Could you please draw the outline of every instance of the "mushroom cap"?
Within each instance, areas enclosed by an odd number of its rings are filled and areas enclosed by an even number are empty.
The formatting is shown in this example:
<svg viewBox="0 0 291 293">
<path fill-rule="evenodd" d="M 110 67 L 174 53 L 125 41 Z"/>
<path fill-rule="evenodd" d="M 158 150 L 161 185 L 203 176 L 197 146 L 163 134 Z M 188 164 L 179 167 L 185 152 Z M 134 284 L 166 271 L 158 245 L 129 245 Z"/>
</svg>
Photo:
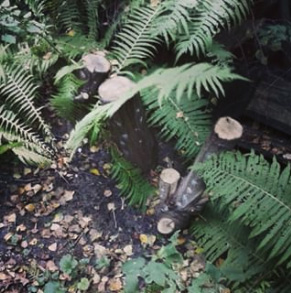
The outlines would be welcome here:
<svg viewBox="0 0 291 293">
<path fill-rule="evenodd" d="M 226 140 L 232 140 L 237 139 L 241 137 L 243 132 L 243 128 L 241 124 L 236 120 L 228 116 L 224 117 L 219 118 L 219 119 L 215 125 L 214 131 L 218 136 L 220 138 Z"/>
</svg>

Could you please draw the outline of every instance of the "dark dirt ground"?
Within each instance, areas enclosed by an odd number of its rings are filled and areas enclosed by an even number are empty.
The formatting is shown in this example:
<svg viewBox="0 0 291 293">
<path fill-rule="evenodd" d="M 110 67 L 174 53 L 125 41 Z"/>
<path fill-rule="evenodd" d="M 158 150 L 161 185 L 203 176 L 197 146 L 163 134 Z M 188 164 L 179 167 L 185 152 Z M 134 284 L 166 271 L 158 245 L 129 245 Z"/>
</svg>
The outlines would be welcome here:
<svg viewBox="0 0 291 293">
<path fill-rule="evenodd" d="M 88 258 L 91 265 L 104 256 L 109 259 L 110 263 L 108 267 L 98 272 L 92 267 L 92 273 L 95 281 L 91 284 L 89 292 L 122 292 L 122 286 L 121 263 L 132 257 L 151 255 L 169 241 L 157 234 L 154 210 L 149 207 L 145 213 L 127 205 L 125 199 L 121 197 L 114 181 L 110 176 L 110 156 L 104 148 L 84 146 L 78 150 L 73 160 L 69 165 L 63 164 L 61 157 L 57 164 L 45 169 L 27 167 L 18 162 L 11 153 L 1 157 L 0 174 L 0 292 L 29 292 L 27 288 L 42 273 L 46 270 L 53 272 L 57 270 L 56 266 L 63 255 L 70 254 L 77 259 Z M 165 167 L 172 161 L 177 161 L 177 156 L 173 151 L 172 146 L 160 143 L 160 164 Z M 179 248 L 183 252 L 192 247 L 192 242 L 186 233 Z M 179 161 L 175 167 L 181 170 L 183 167 Z M 158 179 L 153 177 L 153 182 Z M 61 137 L 59 132 L 57 137 Z"/>
</svg>

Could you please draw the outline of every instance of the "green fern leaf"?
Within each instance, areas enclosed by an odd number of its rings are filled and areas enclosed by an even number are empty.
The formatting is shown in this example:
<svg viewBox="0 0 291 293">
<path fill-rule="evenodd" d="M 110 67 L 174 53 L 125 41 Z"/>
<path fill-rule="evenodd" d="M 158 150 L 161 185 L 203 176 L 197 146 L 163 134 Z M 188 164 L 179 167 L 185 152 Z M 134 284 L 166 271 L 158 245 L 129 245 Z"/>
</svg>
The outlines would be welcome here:
<svg viewBox="0 0 291 293">
<path fill-rule="evenodd" d="M 118 33 L 114 42 L 115 44 L 112 49 L 112 53 L 118 62 L 116 71 L 119 72 L 128 66 L 132 64 L 139 63 L 145 64 L 142 60 L 153 57 L 153 51 L 155 50 L 155 46 L 158 42 L 158 37 L 154 37 L 151 33 L 151 25 L 153 21 L 157 15 L 159 10 L 158 8 L 154 9 L 150 7 L 145 7 L 138 9 L 133 11 L 125 25 L 123 27 L 120 33 Z"/>
<path fill-rule="evenodd" d="M 222 86 L 222 82 L 227 82 L 236 79 L 247 80 L 239 75 L 232 72 L 229 66 L 223 67 L 206 63 L 200 63 L 198 64 L 187 64 L 177 67 L 166 69 L 159 69 L 150 75 L 145 77 L 140 81 L 138 82 L 136 87 L 137 91 L 150 87 L 157 87 L 159 91 L 158 100 L 161 101 L 172 95 L 172 92 L 175 91 L 177 100 L 179 101 L 186 91 L 189 99 L 196 94 L 201 97 L 202 93 L 202 89 L 207 92 L 214 92 L 218 97 L 220 92 L 224 96 L 224 91 Z"/>
<path fill-rule="evenodd" d="M 113 161 L 112 170 L 112 177 L 117 180 L 121 193 L 121 195 L 126 197 L 129 201 L 129 205 L 137 206 L 144 209 L 148 197 L 152 195 L 154 191 L 154 187 L 149 184 L 141 175 L 141 171 L 126 160 L 120 155 L 118 153 L 116 149 L 112 148 L 111 152 Z"/>
<path fill-rule="evenodd" d="M 142 95 L 143 103 L 147 106 L 150 116 L 149 123 L 153 125 L 157 125 L 161 127 L 161 134 L 167 141 L 175 137 L 176 139 L 176 148 L 182 152 L 187 159 L 193 159 L 197 154 L 201 146 L 209 134 L 210 133 L 211 119 L 210 115 L 205 110 L 208 104 L 207 100 L 198 98 L 197 96 L 193 96 L 190 100 L 184 97 L 178 102 L 176 101 L 175 97 L 171 96 L 162 101 L 161 105 L 158 103 L 156 91 L 148 91 Z"/>
<path fill-rule="evenodd" d="M 211 263 L 215 263 L 215 261 L 224 255 L 227 255 L 220 269 L 220 270 L 227 279 L 231 281 L 244 282 L 265 271 L 273 268 L 272 262 L 268 262 L 264 256 L 256 251 L 257 241 L 248 239 L 247 236 L 250 232 L 249 228 L 242 226 L 238 221 L 230 223 L 228 221 L 228 213 L 224 211 L 218 214 L 215 202 L 209 204 L 203 213 L 203 218 L 193 224 L 191 229 L 196 241 L 203 250 L 206 257 Z"/>
<path fill-rule="evenodd" d="M 198 57 L 201 53 L 206 54 L 207 49 L 211 44 L 213 38 L 222 28 L 226 28 L 230 29 L 231 24 L 236 25 L 240 23 L 246 16 L 249 11 L 250 1 L 248 0 L 218 0 L 214 1 L 210 0 L 199 0 L 198 4 L 193 12 L 192 19 L 188 24 L 189 30 L 189 34 L 180 35 L 176 46 L 177 58 L 178 59 L 184 54 L 189 52 L 191 55 L 196 54 Z"/>
<path fill-rule="evenodd" d="M 268 251 L 270 258 L 277 257 L 281 263 L 286 261 L 291 265 L 291 203 L 290 199 L 291 189 L 290 166 L 287 166 L 281 173 L 279 163 L 274 159 L 272 164 L 269 164 L 262 156 L 258 156 L 253 153 L 247 156 L 237 153 L 227 153 L 212 157 L 204 163 L 195 166 L 195 170 L 203 177 L 209 190 L 213 192 L 212 199 L 217 200 L 217 204 L 222 207 L 228 207 L 232 213 L 229 219 L 231 221 L 238 221 L 251 228 L 250 237 L 259 237 L 261 240 L 257 250 Z"/>
<path fill-rule="evenodd" d="M 35 100 L 37 87 L 33 81 L 33 77 L 26 72 L 22 67 L 16 66 L 11 67 L 5 66 L 5 70 L 6 82 L 0 85 L 0 95 L 6 97 L 6 102 L 11 108 L 16 107 L 18 113 L 25 117 L 25 119 L 31 124 L 36 123 L 38 127 L 38 130 L 42 131 L 45 136 L 51 139 L 53 136 L 48 125 L 45 122 L 42 117 L 40 110 L 35 107 L 33 102 L 34 98 Z"/>
</svg>

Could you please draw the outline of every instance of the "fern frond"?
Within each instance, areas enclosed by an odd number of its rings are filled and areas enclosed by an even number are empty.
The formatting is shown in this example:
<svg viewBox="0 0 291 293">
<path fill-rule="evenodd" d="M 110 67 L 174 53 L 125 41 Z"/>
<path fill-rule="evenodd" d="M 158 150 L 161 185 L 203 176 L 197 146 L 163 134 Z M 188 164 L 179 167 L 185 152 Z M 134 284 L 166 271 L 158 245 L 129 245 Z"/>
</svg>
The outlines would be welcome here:
<svg viewBox="0 0 291 293">
<path fill-rule="evenodd" d="M 151 33 L 151 25 L 153 21 L 158 13 L 159 9 L 157 8 L 154 9 L 150 7 L 145 7 L 138 9 L 133 11 L 128 20 L 124 25 L 120 33 L 118 33 L 114 42 L 115 45 L 112 49 L 112 53 L 118 62 L 116 71 L 119 72 L 129 65 L 136 63 L 140 63 L 145 64 L 142 60 L 153 57 L 153 51 L 155 50 L 155 46 L 158 42 L 158 37 L 153 36 Z"/>
<path fill-rule="evenodd" d="M 182 152 L 187 159 L 193 159 L 197 154 L 201 146 L 204 142 L 210 132 L 211 118 L 205 109 L 209 103 L 206 99 L 201 99 L 194 95 L 190 100 L 185 97 L 178 102 L 176 100 L 172 95 L 170 96 L 160 104 L 159 104 L 156 91 L 148 91 L 142 95 L 142 98 L 149 111 L 150 116 L 149 123 L 161 127 L 161 134 L 167 141 L 175 137 L 176 139 L 176 148 Z"/>
<path fill-rule="evenodd" d="M 6 82 L 0 85 L 0 94 L 6 97 L 6 101 L 10 107 L 14 107 L 17 109 L 18 113 L 22 115 L 31 125 L 36 122 L 38 129 L 43 132 L 43 134 L 49 138 L 53 137 L 49 127 L 42 118 L 40 110 L 35 107 L 33 101 L 36 96 L 37 87 L 33 81 L 33 77 L 26 72 L 22 67 L 18 66 L 13 66 L 11 67 L 5 66 L 5 70 Z"/>
<path fill-rule="evenodd" d="M 88 1 L 87 8 L 87 12 L 88 18 L 87 22 L 88 26 L 88 39 L 91 40 L 95 41 L 98 37 L 99 32 L 98 30 L 99 24 L 98 9 L 101 1 L 99 0 L 90 0 L 92 1 Z"/>
<path fill-rule="evenodd" d="M 3 104 L 0 108 L 0 141 L 2 137 L 11 142 L 20 142 L 24 148 L 25 148 L 29 151 L 33 151 L 37 156 L 42 156 L 48 160 L 54 156 L 52 149 L 44 143 L 38 135 L 30 128 L 25 123 L 21 122 L 13 112 L 5 109 Z"/>
<path fill-rule="evenodd" d="M 213 65 L 208 63 L 200 63 L 198 64 L 187 64 L 177 67 L 166 69 L 159 69 L 148 76 L 144 77 L 141 81 L 136 84 L 139 90 L 149 87 L 157 87 L 159 91 L 158 98 L 160 102 L 170 96 L 174 90 L 175 91 L 177 100 L 179 101 L 186 90 L 189 100 L 195 92 L 200 98 L 202 93 L 202 89 L 207 92 L 214 92 L 218 97 L 220 92 L 224 96 L 224 91 L 222 86 L 222 82 L 228 82 L 236 79 L 247 80 L 239 75 L 232 72 L 230 67 L 226 66 L 222 67 L 217 65 Z"/>
<path fill-rule="evenodd" d="M 76 102 L 74 99 L 80 86 L 84 83 L 80 80 L 73 74 L 71 73 L 64 76 L 58 81 L 57 86 L 57 94 L 53 95 L 50 102 L 55 110 L 56 110 L 58 115 L 71 121 L 75 121 L 78 118 L 82 116 L 82 112 L 87 108 L 87 106 Z"/>
<path fill-rule="evenodd" d="M 217 204 L 222 207 L 228 207 L 231 212 L 230 221 L 234 221 L 238 220 L 245 225 L 251 228 L 250 237 L 261 238 L 258 251 L 268 251 L 270 258 L 278 258 L 280 263 L 287 262 L 289 267 L 291 264 L 291 199 L 290 201 L 291 187 L 290 167 L 289 165 L 281 172 L 278 162 L 274 159 L 271 165 L 262 156 L 258 156 L 252 153 L 247 156 L 237 153 L 225 153 L 212 157 L 204 163 L 195 166 L 195 170 L 202 176 L 207 186 L 208 190 L 213 192 L 212 196 L 212 200 L 216 200 Z"/>
<path fill-rule="evenodd" d="M 226 212 L 217 213 L 217 210 L 215 202 L 207 204 L 208 205 L 203 213 L 203 219 L 194 222 L 191 228 L 195 240 L 203 250 L 207 260 L 213 263 L 221 257 L 227 255 L 226 258 L 220 268 L 220 270 L 228 280 L 232 281 L 243 282 L 264 271 L 272 268 L 272 264 L 266 260 L 265 256 L 256 252 L 256 246 L 257 242 L 253 240 L 249 240 L 247 236 L 250 232 L 249 228 L 243 226 L 237 221 L 230 223 L 228 221 L 228 213 Z"/>
<path fill-rule="evenodd" d="M 189 30 L 189 34 L 182 35 L 178 40 L 176 47 L 177 55 L 178 60 L 183 54 L 188 53 L 192 55 L 196 54 L 198 56 L 206 54 L 207 49 L 211 44 L 213 37 L 222 29 L 226 28 L 230 29 L 231 25 L 237 25 L 245 18 L 249 10 L 251 0 L 218 0 L 214 1 L 210 0 L 199 0 L 198 3 L 193 12 L 192 21 L 188 23 Z"/>
<path fill-rule="evenodd" d="M 126 160 L 118 153 L 116 149 L 112 148 L 111 153 L 113 161 L 112 168 L 112 177 L 118 182 L 118 186 L 121 192 L 121 195 L 126 197 L 129 201 L 129 205 L 137 206 L 140 208 L 145 208 L 146 200 L 147 202 L 148 197 L 152 195 L 154 191 L 154 187 L 148 183 L 149 182 L 144 179 L 139 169 L 134 167 L 131 163 Z"/>
<path fill-rule="evenodd" d="M 154 22 L 152 27 L 152 31 L 153 35 L 162 35 L 168 45 L 170 44 L 170 41 L 175 40 L 178 33 L 184 32 L 184 34 L 189 34 L 188 24 L 190 21 L 190 16 L 189 12 L 199 3 L 195 1 L 175 0 L 169 0 L 161 3 L 161 7 L 159 13 Z"/>
</svg>

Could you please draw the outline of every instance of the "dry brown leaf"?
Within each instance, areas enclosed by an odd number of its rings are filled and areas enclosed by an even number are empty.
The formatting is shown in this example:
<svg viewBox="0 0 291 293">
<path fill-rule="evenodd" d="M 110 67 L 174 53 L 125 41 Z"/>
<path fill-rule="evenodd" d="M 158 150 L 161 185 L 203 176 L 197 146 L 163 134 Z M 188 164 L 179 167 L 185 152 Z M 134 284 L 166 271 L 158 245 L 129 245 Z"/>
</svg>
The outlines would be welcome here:
<svg viewBox="0 0 291 293">
<path fill-rule="evenodd" d="M 107 254 L 108 254 L 108 250 L 103 246 L 96 243 L 92 244 L 94 245 L 94 252 L 99 260 L 99 258 L 101 258 Z"/>
<path fill-rule="evenodd" d="M 93 276 L 92 280 L 93 284 L 98 284 L 100 282 L 101 278 L 99 274 L 94 270 L 93 275 Z"/>
<path fill-rule="evenodd" d="M 13 233 L 9 232 L 5 235 L 4 236 L 4 240 L 7 242 L 13 235 Z"/>
<path fill-rule="evenodd" d="M 112 202 L 113 203 L 108 203 L 107 206 L 108 210 L 111 211 L 113 210 L 114 212 L 115 208 L 115 204 Z"/>
<path fill-rule="evenodd" d="M 90 148 L 90 152 L 94 153 L 98 152 L 100 148 L 96 146 L 91 146 Z"/>
<path fill-rule="evenodd" d="M 114 292 L 120 292 L 120 291 L 122 288 L 122 283 L 120 279 L 121 278 L 113 278 L 115 279 L 111 279 L 109 282 L 109 289 Z"/>
<path fill-rule="evenodd" d="M 62 228 L 61 227 L 59 224 L 53 223 L 50 228 L 51 231 L 54 231 Z"/>
<path fill-rule="evenodd" d="M 29 204 L 28 204 L 24 207 L 26 211 L 31 212 L 33 212 L 35 209 L 35 205 L 31 203 Z"/>
<path fill-rule="evenodd" d="M 0 273 L 0 280 L 3 281 L 8 280 L 6 279 L 11 279 L 11 277 L 10 276 L 5 274 L 1 272 Z"/>
<path fill-rule="evenodd" d="M 54 272 L 58 270 L 58 268 L 55 264 L 54 261 L 50 260 L 46 263 L 46 269 L 52 272 Z"/>
<path fill-rule="evenodd" d="M 67 202 L 72 200 L 73 198 L 73 194 L 74 196 L 75 191 L 73 191 L 65 190 L 64 194 L 62 196 L 63 199 Z"/>
<path fill-rule="evenodd" d="M 51 237 L 51 233 L 49 229 L 43 229 L 41 232 L 41 236 L 44 238 L 50 238 Z"/>
<path fill-rule="evenodd" d="M 68 224 L 72 222 L 74 219 L 74 217 L 70 215 L 66 215 L 64 218 L 64 222 L 68 223 Z"/>
<path fill-rule="evenodd" d="M 21 224 L 16 227 L 16 231 L 18 231 L 22 232 L 27 230 L 27 227 L 23 224 Z"/>
<path fill-rule="evenodd" d="M 24 186 L 24 191 L 28 192 L 29 191 L 32 189 L 31 183 L 29 183 Z"/>
<path fill-rule="evenodd" d="M 102 232 L 99 232 L 95 229 L 91 229 L 89 233 L 90 239 L 92 242 L 93 242 L 98 239 L 102 237 Z"/>
<path fill-rule="evenodd" d="M 55 252 L 57 249 L 57 243 L 54 243 L 48 246 L 48 248 L 49 250 Z"/>
<path fill-rule="evenodd" d="M 81 227 L 77 224 L 75 224 L 69 227 L 69 232 L 81 233 L 80 232 L 82 231 Z"/>
<path fill-rule="evenodd" d="M 4 221 L 6 221 L 10 223 L 15 223 L 16 221 L 16 214 L 14 213 L 11 214 L 6 216 L 4 216 Z"/>
<path fill-rule="evenodd" d="M 7 226 L 6 224 L 2 223 L 0 223 L 0 229 Z"/>
<path fill-rule="evenodd" d="M 34 194 L 36 194 L 42 189 L 42 185 L 38 184 L 37 184 L 33 186 L 32 187 L 32 188 L 34 192 Z"/>
<path fill-rule="evenodd" d="M 127 256 L 131 256 L 133 253 L 133 249 L 132 245 L 126 245 L 123 249 L 123 250 Z"/>
<path fill-rule="evenodd" d="M 83 228 L 87 227 L 92 220 L 92 218 L 90 217 L 81 217 L 79 221 L 79 225 Z"/>
</svg>

